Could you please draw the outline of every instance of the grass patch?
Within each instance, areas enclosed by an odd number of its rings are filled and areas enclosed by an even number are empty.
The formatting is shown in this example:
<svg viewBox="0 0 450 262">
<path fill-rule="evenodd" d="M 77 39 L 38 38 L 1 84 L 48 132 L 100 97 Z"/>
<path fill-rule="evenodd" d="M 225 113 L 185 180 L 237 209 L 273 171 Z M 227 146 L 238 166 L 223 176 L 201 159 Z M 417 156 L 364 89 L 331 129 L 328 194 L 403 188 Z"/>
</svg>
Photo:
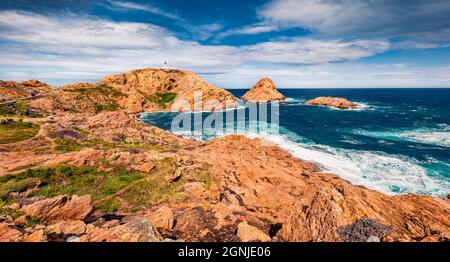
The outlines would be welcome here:
<svg viewBox="0 0 450 262">
<path fill-rule="evenodd" d="M 124 149 L 150 150 L 162 151 L 175 149 L 175 146 L 152 144 L 139 143 L 121 142 L 110 142 L 102 140 L 82 140 L 60 139 L 55 139 L 55 145 L 56 143 L 55 151 L 59 153 L 75 152 L 80 150 L 84 148 L 105 149 L 117 148 Z"/>
<path fill-rule="evenodd" d="M 79 151 L 85 147 L 76 140 L 64 139 L 59 138 L 54 140 L 55 144 L 56 144 L 55 149 L 56 152 L 61 153 L 74 152 Z"/>
<path fill-rule="evenodd" d="M 155 169 L 150 174 L 134 171 L 129 171 L 125 168 L 115 167 L 110 171 L 100 171 L 95 167 L 77 167 L 64 164 L 61 164 L 45 168 L 30 170 L 17 174 L 10 174 L 0 177 L 0 186 L 8 191 L 15 190 L 22 190 L 41 181 L 41 187 L 31 195 L 36 196 L 41 195 L 49 197 L 53 197 L 59 195 L 91 195 L 95 207 L 107 213 L 115 212 L 122 209 L 122 202 L 126 203 L 126 210 L 131 211 L 137 211 L 144 207 L 167 201 L 178 201 L 184 199 L 184 195 L 180 189 L 186 181 L 182 178 L 176 182 L 168 184 L 165 179 L 165 175 L 175 172 L 175 160 L 171 158 L 155 161 Z M 4 195 L 3 200 L 8 202 L 8 198 Z"/>
<path fill-rule="evenodd" d="M 95 103 L 95 106 L 98 112 L 105 111 L 116 111 L 120 109 L 120 106 L 115 102 L 109 102 L 105 104 Z"/>
<path fill-rule="evenodd" d="M 28 122 L 15 121 L 7 120 L 0 123 L 0 144 L 5 144 L 14 143 L 25 140 L 31 138 L 35 136 L 39 130 L 39 126 Z"/>
<path fill-rule="evenodd" d="M 31 177 L 16 181 L 15 180 L 11 180 L 4 183 L 0 184 L 0 197 L 4 198 L 5 197 L 6 197 L 9 192 L 22 192 L 26 191 L 26 190 L 34 187 L 40 183 L 40 180 L 37 178 Z"/>
<path fill-rule="evenodd" d="M 14 219 L 15 219 L 24 215 L 20 210 L 13 209 L 6 207 L 0 207 L 0 215 L 9 216 L 10 216 Z"/>
<path fill-rule="evenodd" d="M 157 93 L 157 94 L 147 97 L 146 98 L 153 103 L 155 103 L 159 105 L 160 107 L 165 108 L 166 106 L 174 101 L 177 95 L 174 93 Z"/>
<path fill-rule="evenodd" d="M 101 200 L 96 203 L 96 207 L 106 213 L 113 213 L 117 211 L 121 208 L 121 202 L 116 198 L 111 197 L 103 200 Z"/>
<path fill-rule="evenodd" d="M 184 199 L 184 194 L 180 190 L 181 186 L 187 182 L 182 178 L 176 182 L 168 184 L 165 179 L 165 175 L 175 172 L 175 160 L 171 158 L 166 158 L 155 163 L 156 167 L 152 175 L 147 177 L 144 179 L 137 181 L 131 186 L 125 189 L 125 191 L 120 196 L 132 207 L 130 211 L 135 211 L 143 207 L 150 205 L 158 204 L 162 202 L 166 202 L 179 201 Z"/>
<path fill-rule="evenodd" d="M 91 94 L 101 94 L 101 95 L 117 97 L 125 96 L 127 95 L 111 86 L 109 86 L 104 84 L 100 84 L 100 85 L 91 88 L 87 87 L 73 88 L 65 90 L 69 92 L 73 92 L 90 95 Z"/>
</svg>

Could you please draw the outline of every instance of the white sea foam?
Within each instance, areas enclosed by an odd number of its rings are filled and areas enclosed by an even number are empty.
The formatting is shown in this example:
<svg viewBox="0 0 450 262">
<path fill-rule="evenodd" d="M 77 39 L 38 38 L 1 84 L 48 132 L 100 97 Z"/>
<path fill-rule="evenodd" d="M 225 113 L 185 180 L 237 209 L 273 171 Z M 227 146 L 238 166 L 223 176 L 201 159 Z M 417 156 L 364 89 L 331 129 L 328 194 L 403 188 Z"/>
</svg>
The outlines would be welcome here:
<svg viewBox="0 0 450 262">
<path fill-rule="evenodd" d="M 420 143 L 433 145 L 445 147 L 450 147 L 450 129 L 448 126 L 444 126 L 441 128 L 423 128 L 408 130 L 379 131 L 355 130 L 351 133 L 373 137 L 385 139 L 398 140 L 403 140 Z"/>
<path fill-rule="evenodd" d="M 450 187 L 450 183 L 445 180 L 430 177 L 418 161 L 401 155 L 391 155 L 380 152 L 374 152 L 358 150 L 340 149 L 314 143 L 285 129 L 277 127 L 269 125 L 267 129 L 256 132 L 242 131 L 244 132 L 237 132 L 245 135 L 250 138 L 261 138 L 277 144 L 295 157 L 314 163 L 322 167 L 324 172 L 333 173 L 351 182 L 356 185 L 362 185 L 375 190 L 389 194 L 404 194 L 408 193 L 423 194 L 438 196 L 446 196 Z M 216 130 L 206 130 L 204 138 L 208 139 L 213 137 L 224 136 L 224 132 L 216 132 Z M 277 128 L 281 129 L 281 134 L 277 132 Z"/>
</svg>

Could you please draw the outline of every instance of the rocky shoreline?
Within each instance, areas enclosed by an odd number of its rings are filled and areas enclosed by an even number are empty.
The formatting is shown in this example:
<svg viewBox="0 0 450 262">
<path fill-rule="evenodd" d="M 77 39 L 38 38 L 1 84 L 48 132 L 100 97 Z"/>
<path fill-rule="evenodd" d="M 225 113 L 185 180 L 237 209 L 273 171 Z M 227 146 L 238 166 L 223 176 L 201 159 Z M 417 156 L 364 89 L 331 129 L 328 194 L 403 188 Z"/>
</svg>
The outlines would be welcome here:
<svg viewBox="0 0 450 262">
<path fill-rule="evenodd" d="M 65 241 L 69 242 L 128 241 L 302 241 L 448 241 L 450 234 L 450 200 L 428 196 L 410 195 L 389 196 L 361 186 L 356 186 L 332 174 L 323 174 L 319 167 L 296 158 L 268 141 L 232 135 L 203 142 L 182 138 L 153 126 L 146 125 L 137 118 L 136 111 L 163 109 L 161 100 L 148 100 L 144 103 L 133 103 L 147 85 L 156 87 L 149 95 L 159 94 L 164 86 L 176 95 L 179 89 L 186 96 L 191 93 L 185 90 L 190 81 L 199 82 L 195 75 L 181 76 L 173 82 L 183 86 L 173 86 L 170 72 L 158 72 L 144 70 L 105 78 L 104 85 L 82 83 L 65 87 L 55 93 L 29 102 L 30 107 L 41 112 L 42 117 L 30 118 L 8 115 L 10 128 L 20 128 L 22 135 L 29 127 L 34 129 L 21 137 L 10 137 L 7 143 L 0 143 L 0 241 Z M 211 88 L 207 96 L 228 96 L 223 90 Z M 170 101 L 163 99 L 167 107 L 177 99 L 178 94 Z M 112 101 L 118 102 L 118 107 L 106 107 Z M 205 83 L 204 88 L 209 89 L 210 85 Z"/>
</svg>

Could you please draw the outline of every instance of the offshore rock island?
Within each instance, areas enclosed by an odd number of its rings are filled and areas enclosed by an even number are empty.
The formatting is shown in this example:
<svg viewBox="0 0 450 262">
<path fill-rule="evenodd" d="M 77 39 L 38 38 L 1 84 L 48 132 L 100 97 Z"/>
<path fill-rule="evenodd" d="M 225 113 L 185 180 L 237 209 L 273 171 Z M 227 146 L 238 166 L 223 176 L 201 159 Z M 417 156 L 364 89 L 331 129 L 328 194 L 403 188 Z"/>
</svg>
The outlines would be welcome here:
<svg viewBox="0 0 450 262">
<path fill-rule="evenodd" d="M 262 78 L 247 92 L 242 96 L 242 100 L 247 102 L 260 103 L 264 103 L 278 101 L 284 101 L 285 97 L 278 91 L 273 81 L 269 78 Z"/>
<path fill-rule="evenodd" d="M 234 100 L 231 106 L 237 106 L 236 98 L 227 91 L 213 86 L 192 72 L 178 70 L 144 69 L 105 77 L 97 83 L 79 83 L 57 88 L 35 81 L 20 82 L 0 82 L 1 105 L 0 144 L 0 241 L 25 241 L 36 242 L 55 241 L 78 242 L 101 241 L 320 241 L 365 241 L 369 239 L 388 242 L 399 241 L 448 241 L 450 234 L 450 200 L 422 195 L 403 195 L 391 196 L 360 186 L 356 186 L 333 174 L 324 173 L 319 166 L 294 157 L 276 145 L 262 139 L 250 139 L 241 135 L 229 135 L 204 142 L 183 138 L 139 120 L 137 113 L 169 110 L 172 105 L 184 99 L 193 104 L 194 91 L 202 91 L 202 101 L 216 100 L 224 104 Z M 272 81 L 266 77 L 242 98 L 247 101 L 264 102 L 286 99 L 276 89 Z"/>
</svg>

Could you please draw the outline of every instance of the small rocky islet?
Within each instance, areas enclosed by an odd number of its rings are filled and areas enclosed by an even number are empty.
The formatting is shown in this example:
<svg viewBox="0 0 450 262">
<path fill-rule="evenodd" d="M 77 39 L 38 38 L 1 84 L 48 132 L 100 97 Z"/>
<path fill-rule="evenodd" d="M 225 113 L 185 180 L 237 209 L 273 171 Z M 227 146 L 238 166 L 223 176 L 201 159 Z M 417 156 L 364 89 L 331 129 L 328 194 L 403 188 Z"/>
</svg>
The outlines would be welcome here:
<svg viewBox="0 0 450 262">
<path fill-rule="evenodd" d="M 191 105 L 193 92 L 201 90 L 205 101 L 209 99 L 236 101 L 235 97 L 227 91 L 211 85 L 192 72 L 177 70 L 143 69 L 105 77 L 98 83 L 81 83 L 55 88 L 37 81 L 17 82 L 0 81 L 1 110 L 0 147 L 0 241 L 33 242 L 56 241 L 78 242 L 119 241 L 135 242 L 146 241 L 301 241 L 448 241 L 450 232 L 450 200 L 422 195 L 405 195 L 391 196 L 360 186 L 356 186 L 335 175 L 324 173 L 318 166 L 293 157 L 287 152 L 261 139 L 252 139 L 239 135 L 231 135 L 203 142 L 182 138 L 153 126 L 142 123 L 136 113 L 167 110 L 176 102 L 186 98 Z M 246 101 L 266 102 L 284 99 L 270 79 L 263 79 L 242 98 Z M 326 102 L 322 99 L 318 104 L 346 109 L 347 102 Z"/>
</svg>

